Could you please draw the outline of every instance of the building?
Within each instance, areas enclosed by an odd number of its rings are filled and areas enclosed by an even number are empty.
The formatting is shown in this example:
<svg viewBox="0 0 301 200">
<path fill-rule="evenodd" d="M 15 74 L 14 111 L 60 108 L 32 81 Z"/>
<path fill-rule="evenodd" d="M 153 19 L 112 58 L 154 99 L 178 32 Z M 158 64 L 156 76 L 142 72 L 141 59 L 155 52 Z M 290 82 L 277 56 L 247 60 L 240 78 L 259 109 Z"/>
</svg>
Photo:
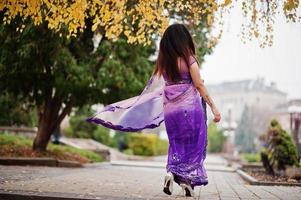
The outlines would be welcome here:
<svg viewBox="0 0 301 200">
<path fill-rule="evenodd" d="M 277 88 L 275 83 L 266 84 L 264 78 L 256 78 L 258 79 L 243 80 L 239 81 L 225 82 L 219 84 L 211 85 L 207 85 L 208 90 L 214 101 L 216 105 L 219 109 L 223 117 L 223 121 L 227 123 L 230 121 L 235 122 L 239 121 L 245 105 L 250 106 L 258 105 L 258 106 L 267 108 L 272 110 L 276 108 L 277 105 L 283 104 L 287 102 L 287 94 L 281 91 Z"/>
<path fill-rule="evenodd" d="M 257 112 L 259 117 L 265 114 L 274 112 L 278 105 L 285 104 L 287 101 L 287 94 L 279 90 L 273 82 L 269 84 L 262 78 L 255 78 L 257 79 L 252 79 L 236 81 L 223 82 L 219 84 L 212 84 L 206 85 L 211 96 L 222 115 L 222 119 L 220 124 L 221 128 L 225 130 L 225 135 L 228 136 L 228 146 L 226 151 L 234 152 L 234 146 L 230 144 L 234 144 L 234 134 L 242 115 L 245 106 L 257 108 Z M 208 108 L 208 117 L 212 120 L 212 115 Z M 259 126 L 258 128 L 263 128 Z"/>
</svg>

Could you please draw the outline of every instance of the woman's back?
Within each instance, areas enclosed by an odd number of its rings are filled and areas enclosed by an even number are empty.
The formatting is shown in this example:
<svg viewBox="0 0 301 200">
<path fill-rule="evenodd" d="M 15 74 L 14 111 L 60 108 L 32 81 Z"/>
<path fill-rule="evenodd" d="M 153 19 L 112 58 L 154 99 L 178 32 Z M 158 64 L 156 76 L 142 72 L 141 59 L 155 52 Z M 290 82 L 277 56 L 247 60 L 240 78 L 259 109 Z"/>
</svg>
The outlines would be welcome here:
<svg viewBox="0 0 301 200">
<path fill-rule="evenodd" d="M 180 57 L 179 57 L 177 61 L 178 61 L 178 67 L 180 75 L 181 80 L 179 82 L 183 81 L 190 82 L 192 81 L 191 76 L 189 71 L 189 67 L 195 62 L 196 62 L 196 59 L 194 55 L 191 55 L 190 54 L 188 62 L 189 64 L 188 66 L 184 58 Z M 166 73 L 164 71 L 163 74 L 164 80 L 168 83 L 173 83 L 172 81 L 168 80 L 168 77 Z"/>
</svg>

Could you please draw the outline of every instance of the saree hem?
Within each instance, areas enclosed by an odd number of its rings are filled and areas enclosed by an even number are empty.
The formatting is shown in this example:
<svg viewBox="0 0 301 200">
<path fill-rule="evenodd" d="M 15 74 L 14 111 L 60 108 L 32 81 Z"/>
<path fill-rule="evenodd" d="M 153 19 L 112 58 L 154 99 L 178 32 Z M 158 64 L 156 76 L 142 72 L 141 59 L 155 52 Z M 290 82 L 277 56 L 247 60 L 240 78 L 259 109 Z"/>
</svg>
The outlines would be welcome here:
<svg viewBox="0 0 301 200">
<path fill-rule="evenodd" d="M 182 167 L 172 167 L 168 166 L 166 167 L 167 171 L 167 172 L 171 172 L 174 176 L 174 181 L 179 185 L 182 183 L 186 183 L 191 185 L 192 187 L 196 186 L 207 185 L 208 183 L 208 179 L 207 175 L 197 175 L 191 176 L 190 173 L 196 170 L 200 169 L 201 171 L 205 170 L 204 166 L 196 165 L 194 166 L 198 166 L 200 167 L 192 168 L 187 171 L 183 171 Z M 192 166 L 194 165 L 189 165 Z"/>
<path fill-rule="evenodd" d="M 98 118 L 93 118 L 87 118 L 86 121 L 91 123 L 91 122 L 105 126 L 107 128 L 108 128 L 119 131 L 130 132 L 137 132 L 147 128 L 151 129 L 159 127 L 164 120 L 159 121 L 159 123 L 157 124 L 149 124 L 145 126 L 137 128 L 130 127 L 126 127 L 119 125 L 115 125 L 110 122 L 106 121 L 103 120 Z"/>
<path fill-rule="evenodd" d="M 199 178 L 199 179 L 194 181 L 190 180 L 188 179 L 190 178 L 186 178 L 181 175 L 179 175 L 176 171 L 172 170 L 168 171 L 171 172 L 174 176 L 174 180 L 179 186 L 181 183 L 185 183 L 191 185 L 192 188 L 196 186 L 200 186 L 202 185 L 204 186 L 208 184 L 208 179 L 203 179 Z"/>
</svg>

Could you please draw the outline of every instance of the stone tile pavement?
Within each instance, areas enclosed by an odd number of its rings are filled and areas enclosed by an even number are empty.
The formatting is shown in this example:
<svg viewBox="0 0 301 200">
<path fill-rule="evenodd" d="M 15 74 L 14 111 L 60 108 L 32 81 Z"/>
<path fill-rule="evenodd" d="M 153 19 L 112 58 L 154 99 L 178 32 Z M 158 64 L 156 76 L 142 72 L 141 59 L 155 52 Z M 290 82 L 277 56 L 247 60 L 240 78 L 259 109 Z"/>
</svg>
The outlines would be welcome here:
<svg viewBox="0 0 301 200">
<path fill-rule="evenodd" d="M 28 199 L 33 196 L 47 197 L 54 197 L 51 199 L 60 199 L 64 198 L 73 199 L 113 199 L 117 200 L 126 199 L 157 200 L 170 199 L 193 199 L 183 197 L 180 187 L 174 184 L 174 193 L 170 196 L 163 194 L 162 189 L 165 172 L 165 168 L 147 166 L 149 167 L 122 165 L 112 165 L 109 163 L 87 165 L 85 168 L 72 168 L 35 167 L 13 166 L 0 166 L 0 199 L 9 199 L 3 194 L 10 193 L 28 195 Z M 212 170 L 208 169 L 209 184 L 205 186 L 196 187 L 195 191 L 196 195 L 194 199 L 203 200 L 212 200 L 265 199 L 273 199 L 294 200 L 301 199 L 301 187 L 273 186 L 261 186 L 249 185 L 242 180 L 236 172 L 217 170 Z M 207 165 L 225 165 L 224 161 L 218 157 L 215 159 L 211 157 L 208 160 Z M 218 160 L 222 162 L 215 162 Z"/>
</svg>

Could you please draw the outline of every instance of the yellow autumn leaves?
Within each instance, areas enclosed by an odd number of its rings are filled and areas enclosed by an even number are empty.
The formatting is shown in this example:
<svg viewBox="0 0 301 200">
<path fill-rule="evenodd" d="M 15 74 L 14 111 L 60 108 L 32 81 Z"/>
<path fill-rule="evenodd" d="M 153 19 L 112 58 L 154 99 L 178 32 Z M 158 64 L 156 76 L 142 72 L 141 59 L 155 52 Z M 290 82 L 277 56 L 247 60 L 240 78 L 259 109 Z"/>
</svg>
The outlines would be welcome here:
<svg viewBox="0 0 301 200">
<path fill-rule="evenodd" d="M 242 6 L 242 10 L 244 15 L 245 21 L 242 25 L 242 40 L 245 42 L 254 38 L 259 42 L 259 47 L 271 46 L 273 45 L 274 35 L 273 36 L 274 26 L 275 21 L 282 13 L 286 17 L 287 21 L 294 22 L 300 22 L 300 16 L 301 12 L 300 7 L 299 0 L 270 0 L 266 1 L 256 0 L 241 0 Z M 299 16 L 298 13 L 298 8 L 299 10 Z"/>
<path fill-rule="evenodd" d="M 180 18 L 184 22 L 191 25 L 197 25 L 201 22 L 206 23 L 209 28 L 217 21 L 217 13 L 237 2 L 242 2 L 242 8 L 248 21 L 244 25 L 243 29 L 247 30 L 250 37 L 254 36 L 258 38 L 262 35 L 261 32 L 268 32 L 273 30 L 272 25 L 277 6 L 282 6 L 284 13 L 288 20 L 296 22 L 301 18 L 296 14 L 299 8 L 299 0 L 270 0 L 266 1 L 260 0 L 240 0 L 236 1 L 230 0 L 223 0 L 219 1 L 215 0 L 0 0 L 0 11 L 4 11 L 4 23 L 10 23 L 16 16 L 20 16 L 24 21 L 30 17 L 36 26 L 46 21 L 48 28 L 68 37 L 77 35 L 78 32 L 82 32 L 87 26 L 86 21 L 87 17 L 93 20 L 92 30 L 98 32 L 104 33 L 107 38 L 113 41 L 117 40 L 122 33 L 126 36 L 129 43 L 138 43 L 149 44 L 154 35 L 161 35 L 168 25 L 171 18 Z M 24 28 L 22 22 L 17 30 L 21 32 Z M 264 26 L 263 30 L 258 29 L 261 22 Z M 271 40 L 272 36 L 264 36 Z"/>
<path fill-rule="evenodd" d="M 39 25 L 43 22 L 47 23 L 49 29 L 59 32 L 67 37 L 76 36 L 78 32 L 82 32 L 86 28 L 85 19 L 89 18 L 93 19 L 92 31 L 97 31 L 104 32 L 106 37 L 114 41 L 123 33 L 127 38 L 129 43 L 144 43 L 149 44 L 152 37 L 156 34 L 162 34 L 166 27 L 168 26 L 171 15 L 185 15 L 183 19 L 187 20 L 188 23 L 197 24 L 206 16 L 209 25 L 213 24 L 214 12 L 218 9 L 219 5 L 213 0 L 175 0 L 171 1 L 163 0 L 2 0 L 0 3 L 0 11 L 4 11 L 4 23 L 10 23 L 16 16 L 20 16 L 23 20 L 31 18 L 35 25 Z M 21 31 L 25 27 L 20 24 L 19 30 Z"/>
</svg>

